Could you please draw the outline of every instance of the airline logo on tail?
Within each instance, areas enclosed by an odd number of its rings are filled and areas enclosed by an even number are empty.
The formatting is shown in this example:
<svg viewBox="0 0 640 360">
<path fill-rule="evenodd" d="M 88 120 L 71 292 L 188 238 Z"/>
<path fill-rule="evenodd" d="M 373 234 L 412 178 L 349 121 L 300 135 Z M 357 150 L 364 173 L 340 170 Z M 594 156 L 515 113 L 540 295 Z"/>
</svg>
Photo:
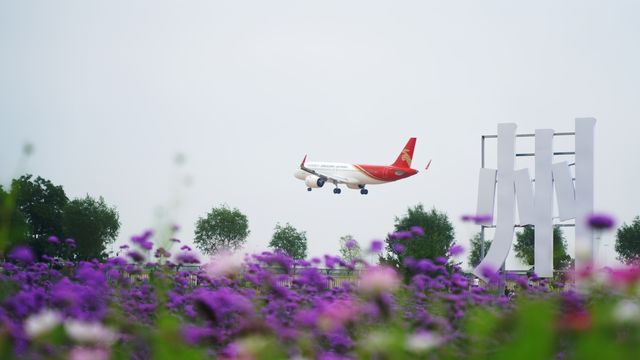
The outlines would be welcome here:
<svg viewBox="0 0 640 360">
<path fill-rule="evenodd" d="M 411 165 L 412 158 L 411 157 L 409 154 L 409 149 L 404 149 L 402 152 L 401 156 L 402 160 L 406 162 L 408 167 L 412 166 Z"/>
</svg>

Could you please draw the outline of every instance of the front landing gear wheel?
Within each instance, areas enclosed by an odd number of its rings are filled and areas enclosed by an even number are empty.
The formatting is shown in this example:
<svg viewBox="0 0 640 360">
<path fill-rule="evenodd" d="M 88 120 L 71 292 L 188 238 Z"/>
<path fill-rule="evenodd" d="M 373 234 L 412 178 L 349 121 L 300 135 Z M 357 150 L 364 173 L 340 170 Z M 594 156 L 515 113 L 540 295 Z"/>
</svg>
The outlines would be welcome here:
<svg viewBox="0 0 640 360">
<path fill-rule="evenodd" d="M 360 190 L 360 192 L 363 196 L 364 195 L 368 194 L 368 189 L 364 189 L 364 188 Z"/>
<path fill-rule="evenodd" d="M 335 194 L 339 194 L 341 193 L 341 189 L 339 188 L 334 188 L 333 193 Z"/>
<path fill-rule="evenodd" d="M 307 188 L 307 191 L 310 191 L 308 192 L 312 191 L 312 188 L 308 187 L 310 188 Z"/>
</svg>

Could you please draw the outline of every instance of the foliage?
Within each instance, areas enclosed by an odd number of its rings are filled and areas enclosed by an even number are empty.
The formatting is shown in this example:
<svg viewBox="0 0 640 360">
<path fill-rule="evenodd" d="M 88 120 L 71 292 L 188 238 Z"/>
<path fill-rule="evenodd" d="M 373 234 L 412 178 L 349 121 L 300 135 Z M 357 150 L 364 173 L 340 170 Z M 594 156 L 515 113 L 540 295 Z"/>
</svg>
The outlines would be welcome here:
<svg viewBox="0 0 640 360">
<path fill-rule="evenodd" d="M 194 243 L 204 254 L 214 254 L 221 250 L 225 249 L 232 250 L 237 249 L 243 245 L 250 232 L 248 226 L 248 222 L 247 217 L 236 208 L 231 209 L 225 205 L 219 207 L 215 207 L 204 217 L 199 218 L 196 224 Z"/>
<path fill-rule="evenodd" d="M 12 246 L 23 243 L 27 243 L 35 251 L 38 256 L 45 254 L 54 255 L 61 255 L 56 248 L 46 242 L 50 235 L 63 237 L 62 219 L 64 210 L 68 200 L 62 186 L 56 186 L 50 181 L 39 176 L 34 179 L 32 175 L 24 175 L 12 181 L 11 188 L 11 193 L 15 194 L 15 208 L 24 219 L 27 225 L 25 238 L 15 237 L 9 240 Z"/>
<path fill-rule="evenodd" d="M 269 243 L 269 248 L 282 251 L 292 258 L 295 259 L 304 259 L 307 255 L 307 243 L 306 232 L 297 230 L 297 229 L 288 223 L 282 227 L 279 223 L 275 227 L 274 233 L 270 242 Z"/>
<path fill-rule="evenodd" d="M 0 254 L 4 253 L 6 247 L 12 244 L 19 244 L 27 242 L 27 230 L 28 226 L 24 217 L 15 207 L 15 191 L 7 192 L 0 185 Z"/>
<path fill-rule="evenodd" d="M 108 206 L 102 197 L 96 200 L 87 195 L 85 198 L 71 200 L 65 207 L 62 222 L 65 236 L 74 239 L 76 246 L 72 256 L 76 260 L 104 259 L 106 256 L 106 249 L 109 244 L 113 243 L 117 236 L 120 225 L 119 216 L 116 210 Z"/>
<path fill-rule="evenodd" d="M 295 260 L 281 253 L 266 252 L 249 257 L 243 267 L 215 262 L 218 272 L 209 272 L 211 263 L 192 271 L 178 271 L 177 267 L 129 263 L 123 258 L 71 263 L 50 258 L 44 263 L 32 263 L 23 257 L 0 263 L 0 353 L 1 359 L 108 359 L 148 358 L 153 359 L 282 359 L 286 358 L 335 359 L 375 358 L 380 359 L 635 359 L 640 358 L 640 303 L 636 295 L 640 285 L 640 268 L 609 269 L 601 273 L 580 272 L 577 276 L 582 291 L 555 290 L 547 280 L 515 276 L 508 279 L 517 286 L 515 298 L 497 294 L 500 276 L 487 273 L 490 283 L 471 287 L 468 276 L 448 259 L 419 259 L 408 265 L 413 271 L 409 284 L 403 285 L 396 269 L 367 264 L 357 276 L 336 281 L 339 260 L 327 254 L 324 263 Z M 132 246 L 140 245 L 140 237 L 132 237 Z M 141 251 L 153 252 L 153 244 Z"/>
<path fill-rule="evenodd" d="M 345 260 L 351 262 L 361 258 L 362 256 L 362 250 L 360 244 L 350 235 L 346 235 L 341 237 L 339 241 L 340 245 L 340 250 L 339 248 L 340 256 Z"/>
<path fill-rule="evenodd" d="M 386 239 L 386 257 L 380 260 L 397 268 L 404 268 L 404 258 L 423 259 L 429 259 L 433 260 L 445 256 L 453 244 L 454 240 L 454 229 L 446 214 L 438 211 L 434 208 L 429 211 L 425 211 L 422 204 L 418 204 L 412 208 L 408 208 L 407 214 L 399 218 L 395 218 L 395 233 L 389 235 Z"/>
<path fill-rule="evenodd" d="M 636 216 L 630 225 L 624 224 L 617 230 L 615 249 L 618 254 L 618 259 L 626 263 L 631 263 L 638 260 L 640 257 L 640 216 Z"/>
<path fill-rule="evenodd" d="M 474 268 L 478 266 L 482 260 L 481 255 L 481 237 L 480 239 L 481 233 L 476 233 L 470 242 L 471 250 L 469 254 L 468 262 L 470 267 Z M 484 252 L 485 257 L 491 245 L 491 240 L 486 240 L 485 238 L 484 243 Z"/>
<path fill-rule="evenodd" d="M 105 257 L 106 246 L 115 240 L 120 226 L 116 210 L 107 206 L 102 198 L 95 200 L 88 196 L 84 198 L 69 201 L 62 186 L 54 185 L 51 181 L 38 176 L 34 179 L 32 175 L 25 175 L 13 180 L 9 193 L 0 187 L 0 251 L 5 246 L 13 248 L 27 244 L 38 257 L 45 255 L 70 259 L 101 259 Z M 65 246 L 60 246 L 60 242 L 66 242 Z"/>
<path fill-rule="evenodd" d="M 522 232 L 516 233 L 516 242 L 513 249 L 516 251 L 516 256 L 527 264 L 534 264 L 534 243 L 535 231 L 533 226 L 525 226 Z M 559 270 L 565 269 L 569 267 L 573 259 L 567 254 L 567 244 L 560 227 L 554 225 L 553 232 L 553 263 L 554 269 Z"/>
</svg>

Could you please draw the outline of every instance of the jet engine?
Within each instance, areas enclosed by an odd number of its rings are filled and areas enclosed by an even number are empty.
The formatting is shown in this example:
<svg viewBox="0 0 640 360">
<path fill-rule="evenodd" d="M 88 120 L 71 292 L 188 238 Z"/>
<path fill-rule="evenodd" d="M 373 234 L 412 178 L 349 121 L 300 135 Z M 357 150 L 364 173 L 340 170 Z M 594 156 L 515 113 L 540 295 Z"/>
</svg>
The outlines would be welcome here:
<svg viewBox="0 0 640 360">
<path fill-rule="evenodd" d="M 305 183 L 308 188 L 318 188 L 322 187 L 325 183 L 325 179 L 319 177 L 315 175 L 310 175 L 305 178 Z"/>
</svg>

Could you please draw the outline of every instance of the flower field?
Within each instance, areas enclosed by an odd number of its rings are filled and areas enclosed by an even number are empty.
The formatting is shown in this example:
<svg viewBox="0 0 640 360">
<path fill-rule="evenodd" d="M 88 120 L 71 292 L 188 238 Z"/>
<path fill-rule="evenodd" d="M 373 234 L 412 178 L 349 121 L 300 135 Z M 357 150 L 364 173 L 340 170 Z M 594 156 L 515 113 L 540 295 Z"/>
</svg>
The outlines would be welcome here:
<svg viewBox="0 0 640 360">
<path fill-rule="evenodd" d="M 334 359 L 401 359 L 405 358 L 452 359 L 640 359 L 640 268 L 609 269 L 596 272 L 585 269 L 578 271 L 563 283 L 523 276 L 507 277 L 507 283 L 514 291 L 505 296 L 501 276 L 487 269 L 488 284 L 478 284 L 449 258 L 427 259 L 405 259 L 406 273 L 383 265 L 371 265 L 360 259 L 349 261 L 333 256 L 296 261 L 281 253 L 254 254 L 241 261 L 227 253 L 202 262 L 187 247 L 174 243 L 175 256 L 171 257 L 170 249 L 154 248 L 152 231 L 134 237 L 126 255 L 105 261 L 71 263 L 52 258 L 36 263 L 29 248 L 15 248 L 0 267 L 0 359 Z M 369 252 L 379 252 L 382 246 L 374 241 Z M 60 242 L 58 246 L 73 246 L 72 242 Z M 456 246 L 449 253 L 461 251 Z"/>
</svg>

